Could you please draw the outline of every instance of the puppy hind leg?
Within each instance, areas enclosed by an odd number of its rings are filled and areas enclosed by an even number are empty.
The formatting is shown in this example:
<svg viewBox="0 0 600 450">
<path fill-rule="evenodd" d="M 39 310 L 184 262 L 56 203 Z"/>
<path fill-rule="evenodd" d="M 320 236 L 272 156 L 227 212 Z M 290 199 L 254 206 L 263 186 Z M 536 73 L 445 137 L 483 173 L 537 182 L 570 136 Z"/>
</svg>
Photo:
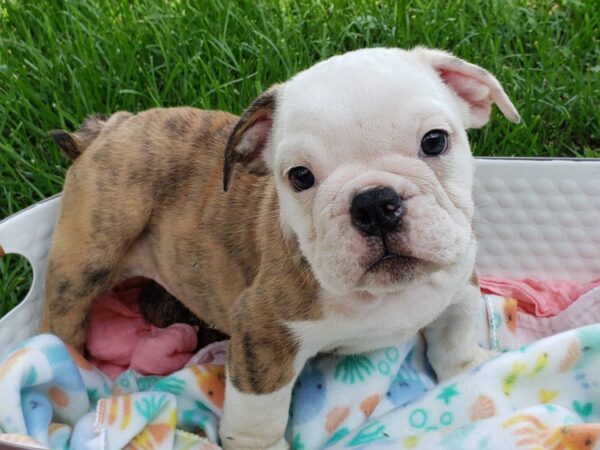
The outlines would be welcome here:
<svg viewBox="0 0 600 450">
<path fill-rule="evenodd" d="M 116 201 L 111 203 L 81 201 L 80 197 L 74 198 L 73 192 L 66 192 L 63 196 L 63 206 L 55 231 L 48 262 L 45 286 L 45 297 L 42 322 L 40 331 L 53 333 L 81 352 L 84 347 L 86 336 L 86 320 L 92 302 L 112 286 L 119 274 L 120 264 L 126 252 L 142 231 L 147 221 L 148 213 L 140 208 L 126 210 L 128 206 Z"/>
<path fill-rule="evenodd" d="M 91 255 L 84 256 L 71 246 L 61 248 L 50 261 L 48 268 L 45 288 L 46 294 L 40 331 L 52 333 L 58 336 L 66 343 L 81 351 L 85 342 L 85 327 L 87 316 L 91 303 L 110 287 L 115 274 L 106 258 L 96 259 Z M 64 260 L 69 260 L 65 264 Z"/>
</svg>

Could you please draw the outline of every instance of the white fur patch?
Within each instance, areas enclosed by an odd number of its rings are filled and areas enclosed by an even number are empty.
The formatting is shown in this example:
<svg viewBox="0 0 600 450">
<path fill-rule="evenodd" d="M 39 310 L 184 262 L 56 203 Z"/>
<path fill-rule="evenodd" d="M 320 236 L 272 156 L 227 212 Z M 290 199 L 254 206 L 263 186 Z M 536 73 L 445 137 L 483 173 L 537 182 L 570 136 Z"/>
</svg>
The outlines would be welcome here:
<svg viewBox="0 0 600 450">
<path fill-rule="evenodd" d="M 301 248 L 323 289 L 331 294 L 348 295 L 358 290 L 381 291 L 381 277 L 365 277 L 365 269 L 378 260 L 378 251 L 352 224 L 349 207 L 356 192 L 372 187 L 388 187 L 396 191 L 404 201 L 403 230 L 392 235 L 389 251 L 443 265 L 452 264 L 464 256 L 471 236 L 473 162 L 465 131 L 468 124 L 461 100 L 447 87 L 434 69 L 426 66 L 413 53 L 397 49 L 366 49 L 329 59 L 297 75 L 280 88 L 269 148 L 265 156 L 274 171 L 280 202 L 282 224 L 288 233 L 296 235 Z M 419 145 L 424 134 L 433 129 L 442 129 L 448 133 L 450 143 L 448 152 L 438 157 L 422 157 Z M 317 183 L 303 193 L 292 190 L 284 174 L 293 166 L 305 166 L 313 172 Z M 400 285 L 384 287 L 390 292 Z"/>
<path fill-rule="evenodd" d="M 320 299 L 325 309 L 323 319 L 316 321 L 298 321 L 287 324 L 293 330 L 301 344 L 301 352 L 306 358 L 323 351 L 335 351 L 341 354 L 350 354 L 366 352 L 392 345 L 397 345 L 411 338 L 441 315 L 454 302 L 466 302 L 476 304 L 472 298 L 464 298 L 457 294 L 463 291 L 469 277 L 475 252 L 473 246 L 464 259 L 449 269 L 436 272 L 426 279 L 411 284 L 395 293 L 380 295 L 335 295 L 323 293 Z M 470 328 L 474 329 L 474 318 L 466 316 L 463 323 L 466 328 L 462 330 L 466 337 L 470 336 Z M 473 337 L 472 343 L 476 346 L 476 341 Z M 466 326 L 472 320 L 473 324 Z"/>
<path fill-rule="evenodd" d="M 235 388 L 227 377 L 225 395 L 224 414 L 221 420 L 220 433 L 223 448 L 227 450 L 288 450 L 289 446 L 283 437 L 287 423 L 293 382 L 270 394 L 254 394 L 244 393 Z"/>
</svg>

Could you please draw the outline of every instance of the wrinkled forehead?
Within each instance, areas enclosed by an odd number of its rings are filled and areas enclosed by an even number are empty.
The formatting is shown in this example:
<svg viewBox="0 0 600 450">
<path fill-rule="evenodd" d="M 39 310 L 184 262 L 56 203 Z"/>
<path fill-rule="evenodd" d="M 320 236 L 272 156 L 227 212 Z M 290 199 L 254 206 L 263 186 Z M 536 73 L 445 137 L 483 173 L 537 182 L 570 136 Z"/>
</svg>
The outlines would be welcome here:
<svg viewBox="0 0 600 450">
<path fill-rule="evenodd" d="M 287 132 L 311 129 L 320 130 L 324 128 L 334 129 L 338 127 L 345 129 L 352 125 L 364 127 L 394 118 L 404 112 L 416 114 L 420 103 L 426 108 L 428 102 L 442 103 L 447 96 L 447 92 L 433 70 L 419 62 L 406 52 L 395 49 L 372 49 L 352 52 L 326 60 L 297 75 L 284 85 L 278 101 L 279 124 L 284 126 Z"/>
<path fill-rule="evenodd" d="M 391 150 L 402 139 L 415 139 L 413 135 L 423 122 L 438 121 L 450 116 L 448 112 L 453 103 L 449 93 L 432 69 L 416 60 L 408 53 L 397 49 L 371 49 L 348 53 L 322 62 L 299 74 L 285 84 L 278 98 L 275 138 L 282 147 L 283 153 L 303 151 L 302 146 L 312 142 L 314 147 L 325 147 L 334 152 L 337 159 L 345 155 L 357 154 L 351 149 L 378 149 L 382 151 Z"/>
</svg>

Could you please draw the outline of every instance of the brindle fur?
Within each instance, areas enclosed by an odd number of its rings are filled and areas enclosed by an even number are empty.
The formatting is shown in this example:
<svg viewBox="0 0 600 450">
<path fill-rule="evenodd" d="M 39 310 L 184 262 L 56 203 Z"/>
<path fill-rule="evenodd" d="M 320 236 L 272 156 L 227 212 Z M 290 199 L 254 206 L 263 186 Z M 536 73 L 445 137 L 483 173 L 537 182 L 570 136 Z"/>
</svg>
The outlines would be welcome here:
<svg viewBox="0 0 600 450">
<path fill-rule="evenodd" d="M 284 321 L 320 318 L 321 310 L 316 300 L 317 284 L 296 243 L 284 238 L 279 225 L 277 197 L 272 177 L 240 171 L 226 193 L 222 188 L 225 147 L 238 118 L 232 114 L 183 108 L 149 110 L 135 115 L 124 112 L 116 113 L 105 121 L 95 116 L 68 139 L 61 133 L 58 143 L 68 142 L 66 153 L 75 159 L 66 176 L 60 213 L 50 253 L 46 284 L 46 296 L 41 329 L 54 333 L 81 350 L 84 346 L 86 317 L 92 301 L 124 277 L 128 259 L 137 249 L 144 248 L 144 257 L 156 270 L 157 276 L 171 294 L 199 319 L 231 337 L 228 373 L 234 385 L 243 392 L 269 393 L 288 383 L 294 374 L 292 366 L 297 346 Z"/>
</svg>

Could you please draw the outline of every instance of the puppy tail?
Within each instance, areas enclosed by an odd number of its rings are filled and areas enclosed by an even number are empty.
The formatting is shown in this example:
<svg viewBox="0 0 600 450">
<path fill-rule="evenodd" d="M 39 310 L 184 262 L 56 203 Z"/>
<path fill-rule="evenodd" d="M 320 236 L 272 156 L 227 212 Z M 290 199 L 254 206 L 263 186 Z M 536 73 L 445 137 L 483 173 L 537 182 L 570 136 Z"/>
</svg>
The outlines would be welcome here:
<svg viewBox="0 0 600 450">
<path fill-rule="evenodd" d="M 62 130 L 53 130 L 48 133 L 59 147 L 65 156 L 72 161 L 78 158 L 98 136 L 103 129 L 106 123 L 107 117 L 99 114 L 93 114 L 86 119 L 83 124 L 77 132 L 72 133 Z"/>
</svg>

